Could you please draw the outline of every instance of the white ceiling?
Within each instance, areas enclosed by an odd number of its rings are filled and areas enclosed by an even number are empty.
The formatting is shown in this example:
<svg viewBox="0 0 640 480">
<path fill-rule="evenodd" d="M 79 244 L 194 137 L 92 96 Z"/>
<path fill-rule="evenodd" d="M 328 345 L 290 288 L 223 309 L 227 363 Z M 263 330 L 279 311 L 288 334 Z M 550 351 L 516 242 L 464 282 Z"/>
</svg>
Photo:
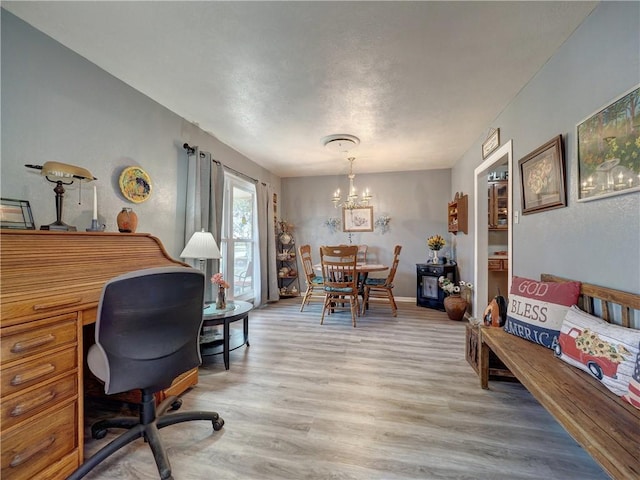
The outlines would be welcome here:
<svg viewBox="0 0 640 480">
<path fill-rule="evenodd" d="M 348 154 L 356 157 L 353 170 L 362 173 L 451 167 L 479 137 L 485 137 L 497 116 L 593 9 L 598 2 L 216 2 L 212 1 L 122 2 L 26 2 L 2 1 L 3 7 L 151 98 L 190 121 L 265 168 L 282 177 L 345 173 L 348 169 L 347 155 L 323 148 L 322 137 L 338 133 L 357 135 L 362 143 Z"/>
</svg>

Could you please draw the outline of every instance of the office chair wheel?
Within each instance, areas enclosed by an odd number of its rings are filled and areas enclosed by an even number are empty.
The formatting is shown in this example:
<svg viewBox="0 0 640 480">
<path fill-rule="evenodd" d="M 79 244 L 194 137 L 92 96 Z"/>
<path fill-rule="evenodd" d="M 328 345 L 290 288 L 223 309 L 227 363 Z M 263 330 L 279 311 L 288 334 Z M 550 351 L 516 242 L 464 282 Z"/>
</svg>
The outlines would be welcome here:
<svg viewBox="0 0 640 480">
<path fill-rule="evenodd" d="M 177 399 L 171 404 L 170 409 L 172 411 L 176 411 L 180 409 L 183 403 L 182 399 Z"/>
<path fill-rule="evenodd" d="M 212 423 L 214 431 L 219 431 L 224 425 L 224 420 L 221 418 L 216 419 L 218 420 L 212 421 Z"/>
</svg>

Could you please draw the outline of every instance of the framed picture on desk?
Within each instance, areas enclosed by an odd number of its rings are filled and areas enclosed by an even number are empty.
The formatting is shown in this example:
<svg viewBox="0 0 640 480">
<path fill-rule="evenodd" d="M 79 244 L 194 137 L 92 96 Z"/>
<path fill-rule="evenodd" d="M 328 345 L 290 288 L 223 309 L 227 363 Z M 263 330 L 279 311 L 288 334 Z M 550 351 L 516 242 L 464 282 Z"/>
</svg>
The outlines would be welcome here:
<svg viewBox="0 0 640 480">
<path fill-rule="evenodd" d="M 0 228 L 7 229 L 30 230 L 34 230 L 35 226 L 29 201 L 23 200 L 19 200 L 4 198 L 0 198 Z"/>
</svg>

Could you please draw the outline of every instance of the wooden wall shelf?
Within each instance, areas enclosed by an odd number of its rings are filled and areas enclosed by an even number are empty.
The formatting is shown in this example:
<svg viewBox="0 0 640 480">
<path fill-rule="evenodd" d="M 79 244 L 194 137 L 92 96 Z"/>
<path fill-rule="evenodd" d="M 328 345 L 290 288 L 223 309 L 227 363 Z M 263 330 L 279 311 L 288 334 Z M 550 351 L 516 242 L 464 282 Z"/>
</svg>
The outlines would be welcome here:
<svg viewBox="0 0 640 480">
<path fill-rule="evenodd" d="M 456 234 L 460 232 L 467 234 L 468 232 L 468 196 L 466 195 L 457 195 L 457 198 L 448 203 L 448 231 L 451 233 Z"/>
</svg>

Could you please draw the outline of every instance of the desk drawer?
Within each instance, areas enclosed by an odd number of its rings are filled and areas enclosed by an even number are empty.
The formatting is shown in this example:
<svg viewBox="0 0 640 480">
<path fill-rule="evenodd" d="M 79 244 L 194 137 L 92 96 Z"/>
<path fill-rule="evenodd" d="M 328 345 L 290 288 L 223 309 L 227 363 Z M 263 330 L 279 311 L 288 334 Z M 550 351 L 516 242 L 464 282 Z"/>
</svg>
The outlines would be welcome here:
<svg viewBox="0 0 640 480">
<path fill-rule="evenodd" d="M 2 341 L 0 347 L 2 364 L 50 350 L 65 344 L 75 344 L 77 340 L 77 329 L 76 325 L 77 313 L 63 315 L 45 320 L 32 322 L 16 327 L 10 327 L 2 330 Z"/>
<path fill-rule="evenodd" d="M 75 370 L 77 367 L 77 349 L 74 347 L 47 356 L 43 356 L 11 367 L 2 369 L 0 386 L 3 398 L 31 386 L 52 378 L 63 373 Z"/>
<path fill-rule="evenodd" d="M 76 402 L 72 402 L 62 408 L 33 422 L 28 422 L 22 427 L 2 437 L 1 479 L 6 480 L 28 480 L 38 478 L 38 473 L 49 465 L 60 459 L 77 448 L 77 435 Z"/>
<path fill-rule="evenodd" d="M 78 391 L 77 380 L 77 374 L 74 372 L 62 379 L 42 386 L 18 396 L 3 400 L 1 408 L 1 419 L 2 429 L 6 430 L 20 422 L 26 420 L 50 407 L 76 395 Z"/>
</svg>

